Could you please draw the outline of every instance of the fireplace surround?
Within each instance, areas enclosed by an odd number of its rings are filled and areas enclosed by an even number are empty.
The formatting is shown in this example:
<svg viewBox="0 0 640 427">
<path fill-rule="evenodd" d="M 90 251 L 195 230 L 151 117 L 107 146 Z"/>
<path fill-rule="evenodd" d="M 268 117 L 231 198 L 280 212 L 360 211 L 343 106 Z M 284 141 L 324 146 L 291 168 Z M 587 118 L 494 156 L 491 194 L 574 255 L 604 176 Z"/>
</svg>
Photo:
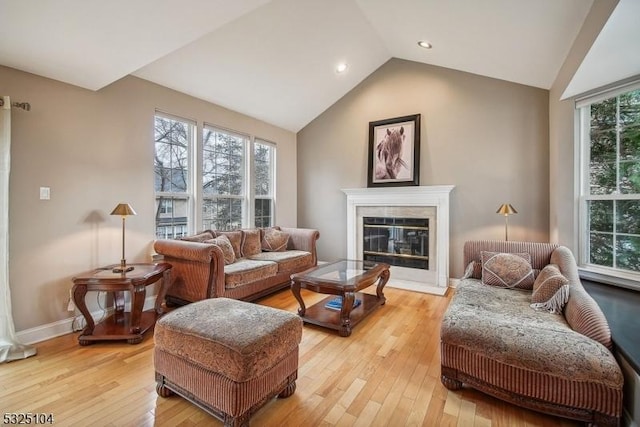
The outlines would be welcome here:
<svg viewBox="0 0 640 427">
<path fill-rule="evenodd" d="M 445 293 L 449 282 L 449 200 L 453 185 L 433 186 L 384 187 L 345 189 L 341 190 L 347 195 L 347 258 L 360 260 L 364 259 L 364 232 L 365 218 L 419 218 L 428 220 L 428 239 L 421 243 L 427 245 L 428 269 L 397 266 L 391 266 L 391 277 L 387 286 L 396 287 L 441 295 Z"/>
</svg>

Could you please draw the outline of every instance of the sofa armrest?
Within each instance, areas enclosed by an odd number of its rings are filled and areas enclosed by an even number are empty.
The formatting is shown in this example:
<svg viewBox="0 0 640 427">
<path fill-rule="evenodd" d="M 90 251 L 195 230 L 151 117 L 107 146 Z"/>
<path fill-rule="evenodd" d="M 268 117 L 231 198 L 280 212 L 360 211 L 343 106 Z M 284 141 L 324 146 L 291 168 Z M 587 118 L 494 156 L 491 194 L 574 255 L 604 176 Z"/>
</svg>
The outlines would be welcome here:
<svg viewBox="0 0 640 427">
<path fill-rule="evenodd" d="M 319 231 L 315 229 L 299 228 L 287 228 L 281 227 L 281 231 L 288 233 L 290 236 L 289 243 L 287 249 L 300 250 L 310 252 L 312 255 L 314 265 L 317 265 L 316 241 L 319 239 L 320 235 Z"/>
<path fill-rule="evenodd" d="M 572 329 L 594 340 L 599 342 L 609 349 L 612 349 L 611 331 L 605 316 L 598 304 L 586 291 L 582 285 L 579 275 L 577 265 L 573 254 L 569 248 L 561 246 L 552 252 L 550 263 L 558 265 L 561 273 L 569 280 L 570 288 L 569 298 L 564 310 L 564 316 Z"/>
<path fill-rule="evenodd" d="M 224 257 L 222 251 L 217 245 L 178 240 L 157 240 L 154 244 L 154 250 L 164 257 L 165 261 L 171 263 L 173 267 L 172 273 L 173 283 L 169 290 L 168 295 L 173 295 L 181 299 L 192 302 L 202 299 L 223 296 L 225 290 L 224 273 Z"/>
<path fill-rule="evenodd" d="M 157 240 L 154 244 L 154 250 L 159 254 L 169 257 L 206 263 L 210 262 L 213 256 L 215 249 L 215 245 L 211 244 L 206 244 L 195 242 L 176 240 Z"/>
</svg>

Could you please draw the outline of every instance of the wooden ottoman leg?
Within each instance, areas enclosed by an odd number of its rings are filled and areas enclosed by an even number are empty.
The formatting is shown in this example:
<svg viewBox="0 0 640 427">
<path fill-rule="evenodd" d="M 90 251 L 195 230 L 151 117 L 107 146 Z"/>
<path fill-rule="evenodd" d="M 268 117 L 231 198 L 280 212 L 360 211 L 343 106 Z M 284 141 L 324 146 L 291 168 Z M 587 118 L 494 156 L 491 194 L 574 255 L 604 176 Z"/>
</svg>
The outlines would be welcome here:
<svg viewBox="0 0 640 427">
<path fill-rule="evenodd" d="M 238 417 L 234 417 L 225 414 L 223 422 L 224 427 L 249 427 L 250 414 L 246 413 Z"/>
<path fill-rule="evenodd" d="M 448 389 L 453 391 L 461 389 L 463 385 L 460 381 L 450 378 L 444 375 L 441 375 L 441 381 L 444 386 Z"/>
<path fill-rule="evenodd" d="M 158 373 L 156 373 L 156 391 L 158 395 L 164 398 L 168 397 L 174 394 L 174 392 L 168 388 L 167 388 L 164 380 L 164 376 Z"/>
<path fill-rule="evenodd" d="M 295 374 L 291 376 L 289 381 L 287 385 L 277 396 L 279 398 L 287 398 L 294 394 L 294 393 L 296 389 L 296 383 L 295 381 L 297 377 L 297 371 Z"/>
</svg>

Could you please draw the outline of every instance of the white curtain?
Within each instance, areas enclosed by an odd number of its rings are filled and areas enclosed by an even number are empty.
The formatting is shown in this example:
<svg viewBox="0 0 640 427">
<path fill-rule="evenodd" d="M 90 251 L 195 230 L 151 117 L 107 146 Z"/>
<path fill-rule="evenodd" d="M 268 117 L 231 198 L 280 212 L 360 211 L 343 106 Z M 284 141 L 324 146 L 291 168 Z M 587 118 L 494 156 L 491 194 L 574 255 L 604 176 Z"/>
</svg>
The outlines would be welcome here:
<svg viewBox="0 0 640 427">
<path fill-rule="evenodd" d="M 26 358 L 36 354 L 35 348 L 21 344 L 16 336 L 12 315 L 9 281 L 9 184 L 10 162 L 11 128 L 11 102 L 9 96 L 3 96 L 4 103 L 0 110 L 0 363 Z"/>
</svg>

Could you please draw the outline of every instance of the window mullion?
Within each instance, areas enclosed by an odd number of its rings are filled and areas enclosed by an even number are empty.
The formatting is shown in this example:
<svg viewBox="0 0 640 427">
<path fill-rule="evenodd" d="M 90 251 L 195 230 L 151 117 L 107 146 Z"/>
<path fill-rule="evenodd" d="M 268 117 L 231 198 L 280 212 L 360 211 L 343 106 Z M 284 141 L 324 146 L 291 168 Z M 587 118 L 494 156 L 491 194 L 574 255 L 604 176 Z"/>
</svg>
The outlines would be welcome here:
<svg viewBox="0 0 640 427">
<path fill-rule="evenodd" d="M 193 230 L 189 230 L 194 233 L 200 230 L 204 230 L 203 223 L 203 217 L 202 213 L 203 207 L 203 188 L 202 190 L 203 160 L 204 156 L 203 151 L 203 128 L 202 125 L 196 126 L 194 139 L 192 138 L 193 153 L 190 157 L 192 164 L 194 165 L 192 169 L 194 172 L 190 183 L 192 187 L 193 201 L 191 205 L 191 211 L 190 218 L 193 225 Z"/>
<path fill-rule="evenodd" d="M 247 187 L 245 192 L 247 204 L 246 202 L 247 209 L 246 222 L 248 228 L 255 224 L 255 179 L 253 166 L 255 161 L 254 149 L 255 145 L 255 137 L 252 136 L 251 138 L 247 140 L 246 151 L 245 173 L 244 174 L 246 186 Z"/>
</svg>

